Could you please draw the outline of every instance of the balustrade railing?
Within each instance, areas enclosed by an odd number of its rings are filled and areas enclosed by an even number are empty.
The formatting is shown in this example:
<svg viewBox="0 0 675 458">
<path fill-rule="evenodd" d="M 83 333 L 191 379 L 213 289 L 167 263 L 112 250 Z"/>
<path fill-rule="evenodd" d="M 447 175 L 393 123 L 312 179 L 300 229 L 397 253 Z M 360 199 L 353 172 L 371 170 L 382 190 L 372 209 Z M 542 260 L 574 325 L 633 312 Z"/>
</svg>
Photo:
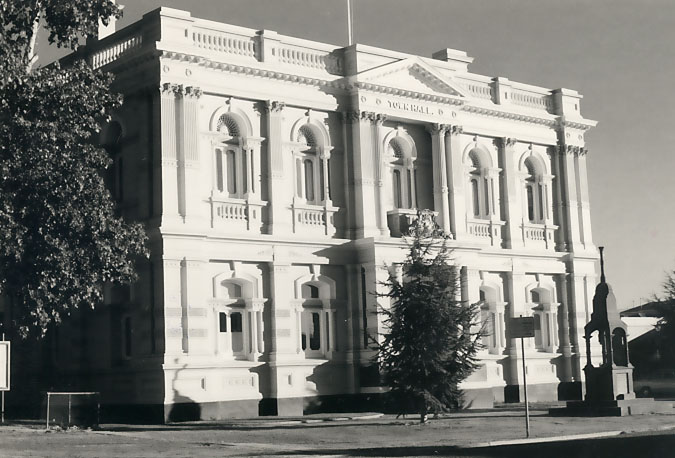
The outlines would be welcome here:
<svg viewBox="0 0 675 458">
<path fill-rule="evenodd" d="M 557 226 L 553 225 L 529 223 L 525 223 L 522 225 L 523 237 L 526 246 L 531 245 L 531 246 L 540 247 L 548 249 L 553 249 L 555 244 L 554 239 L 555 232 L 558 228 Z"/>
<path fill-rule="evenodd" d="M 500 221 L 468 219 L 467 222 L 467 233 L 473 238 L 484 241 L 493 246 L 500 246 L 502 239 L 502 226 L 506 223 Z"/>
<path fill-rule="evenodd" d="M 138 34 L 128 37 L 123 38 L 119 41 L 112 44 L 97 51 L 92 54 L 91 59 L 92 66 L 95 70 L 115 61 L 123 55 L 133 50 L 140 48 L 143 42 L 142 36 L 139 32 Z"/>
<path fill-rule="evenodd" d="M 251 201 L 244 199 L 236 199 L 224 197 L 216 195 L 211 198 L 212 214 L 212 226 L 226 229 L 249 230 L 259 232 L 262 224 L 261 211 L 266 202 Z"/>
<path fill-rule="evenodd" d="M 294 233 L 301 233 L 305 232 L 309 234 L 315 234 L 320 233 L 329 236 L 333 236 L 336 232 L 334 216 L 339 209 L 328 205 L 316 205 L 300 204 L 294 203 L 291 209 L 293 214 L 293 229 Z"/>
<path fill-rule="evenodd" d="M 548 94 L 543 94 L 532 91 L 514 88 L 512 91 L 512 102 L 513 104 L 547 111 L 552 109 L 553 103 L 551 96 Z"/>
<path fill-rule="evenodd" d="M 493 100 L 493 88 L 489 84 L 471 83 L 466 86 L 471 95 L 477 98 L 489 100 Z"/>
<path fill-rule="evenodd" d="M 211 51 L 239 55 L 256 59 L 256 44 L 252 37 L 239 36 L 223 32 L 200 29 L 195 29 L 192 33 L 192 41 L 194 46 Z"/>
<path fill-rule="evenodd" d="M 341 59 L 333 55 L 329 52 L 310 49 L 292 45 L 288 45 L 281 43 L 278 49 L 278 60 L 283 63 L 288 64 L 295 65 L 324 70 L 332 74 L 342 74 L 342 63 Z"/>
</svg>

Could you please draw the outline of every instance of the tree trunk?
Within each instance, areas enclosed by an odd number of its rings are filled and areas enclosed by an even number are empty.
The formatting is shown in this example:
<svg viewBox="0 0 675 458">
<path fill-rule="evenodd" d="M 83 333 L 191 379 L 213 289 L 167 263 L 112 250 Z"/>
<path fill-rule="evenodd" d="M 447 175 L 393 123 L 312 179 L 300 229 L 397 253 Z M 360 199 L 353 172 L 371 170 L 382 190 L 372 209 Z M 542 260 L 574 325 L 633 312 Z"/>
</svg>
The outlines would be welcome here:
<svg viewBox="0 0 675 458">
<path fill-rule="evenodd" d="M 425 424 L 428 420 L 428 411 L 426 403 L 427 402 L 421 401 L 419 405 L 420 423 L 421 424 Z"/>
</svg>

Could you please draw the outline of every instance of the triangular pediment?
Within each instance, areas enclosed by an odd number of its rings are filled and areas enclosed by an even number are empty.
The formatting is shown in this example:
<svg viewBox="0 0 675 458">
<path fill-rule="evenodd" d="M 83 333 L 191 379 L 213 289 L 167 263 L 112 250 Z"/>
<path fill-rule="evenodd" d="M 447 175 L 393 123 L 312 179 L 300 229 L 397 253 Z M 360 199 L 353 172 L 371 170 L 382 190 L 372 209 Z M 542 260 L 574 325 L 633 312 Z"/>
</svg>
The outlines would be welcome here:
<svg viewBox="0 0 675 458">
<path fill-rule="evenodd" d="M 357 75 L 356 80 L 357 84 L 362 87 L 376 87 L 393 88 L 401 90 L 421 93 L 462 98 L 466 97 L 465 90 L 450 78 L 442 74 L 419 58 L 409 58 L 371 69 Z"/>
</svg>

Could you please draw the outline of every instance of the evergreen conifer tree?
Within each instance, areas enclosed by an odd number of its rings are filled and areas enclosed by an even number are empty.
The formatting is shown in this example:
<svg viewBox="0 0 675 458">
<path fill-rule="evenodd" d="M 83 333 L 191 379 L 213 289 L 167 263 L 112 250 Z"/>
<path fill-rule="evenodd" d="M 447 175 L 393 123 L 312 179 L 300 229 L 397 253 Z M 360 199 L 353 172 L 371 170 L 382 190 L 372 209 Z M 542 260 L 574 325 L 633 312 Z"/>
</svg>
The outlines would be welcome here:
<svg viewBox="0 0 675 458">
<path fill-rule="evenodd" d="M 478 305 L 466 303 L 459 298 L 460 288 L 460 277 L 458 268 L 449 261 L 448 236 L 439 229 L 430 212 L 420 212 L 406 238 L 409 248 L 405 261 L 402 265 L 402 278 L 396 278 L 393 274 L 385 284 L 389 291 L 379 295 L 390 299 L 390 307 L 381 307 L 387 330 L 378 346 L 378 357 L 384 384 L 390 388 L 389 398 L 400 415 L 413 410 L 420 414 L 422 424 L 426 421 L 428 413 L 438 413 L 461 405 L 461 391 L 458 384 L 477 368 L 476 358 L 481 330 L 476 330 Z"/>
</svg>

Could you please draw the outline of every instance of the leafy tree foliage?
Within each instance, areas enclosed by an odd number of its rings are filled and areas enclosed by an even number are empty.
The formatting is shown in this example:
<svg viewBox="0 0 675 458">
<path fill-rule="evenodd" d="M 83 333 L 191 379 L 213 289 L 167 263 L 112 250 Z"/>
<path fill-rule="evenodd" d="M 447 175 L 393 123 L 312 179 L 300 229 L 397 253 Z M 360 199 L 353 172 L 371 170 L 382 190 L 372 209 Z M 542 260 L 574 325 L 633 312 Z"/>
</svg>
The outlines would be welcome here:
<svg viewBox="0 0 675 458">
<path fill-rule="evenodd" d="M 460 280 L 458 268 L 450 263 L 446 235 L 441 232 L 429 213 L 420 213 L 407 238 L 409 249 L 406 259 L 402 266 L 402 280 L 392 275 L 385 285 L 389 291 L 380 295 L 390 299 L 391 306 L 381 308 L 388 329 L 379 347 L 378 356 L 385 384 L 390 387 L 389 397 L 400 415 L 405 413 L 412 408 L 420 414 L 421 422 L 425 422 L 429 412 L 435 413 L 460 406 L 462 392 L 457 385 L 476 369 L 476 353 L 480 346 L 481 331 L 476 331 L 477 304 L 469 304 L 458 299 Z"/>
<path fill-rule="evenodd" d="M 0 52 L 4 56 L 0 61 L 0 293 L 8 298 L 11 306 L 12 327 L 22 335 L 44 334 L 50 324 L 57 323 L 72 310 L 83 305 L 92 306 L 102 300 L 102 285 L 106 282 L 129 282 L 134 278 L 133 259 L 146 254 L 143 226 L 126 223 L 116 216 L 113 202 L 103 182 L 102 172 L 111 162 L 105 150 L 95 146 L 95 136 L 111 111 L 120 106 L 121 98 L 110 92 L 111 76 L 94 70 L 83 60 L 63 69 L 57 64 L 33 70 L 35 35 L 41 17 L 51 43 L 76 49 L 79 39 L 96 31 L 99 19 L 119 15 L 118 7 L 109 0 L 12 0 L 0 2 Z"/>
</svg>

